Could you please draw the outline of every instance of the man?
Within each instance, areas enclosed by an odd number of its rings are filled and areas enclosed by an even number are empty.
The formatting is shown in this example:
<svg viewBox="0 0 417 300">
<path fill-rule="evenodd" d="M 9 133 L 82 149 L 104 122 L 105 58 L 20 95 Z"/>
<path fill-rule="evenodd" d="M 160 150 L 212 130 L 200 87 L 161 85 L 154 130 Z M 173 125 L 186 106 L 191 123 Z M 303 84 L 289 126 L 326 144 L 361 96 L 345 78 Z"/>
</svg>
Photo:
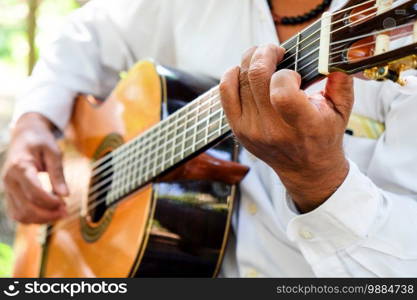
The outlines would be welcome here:
<svg viewBox="0 0 417 300">
<path fill-rule="evenodd" d="M 417 111 L 417 100 L 401 94 L 395 84 L 355 81 L 355 96 L 352 87 L 352 79 L 340 73 L 332 74 L 327 81 L 314 86 L 306 93 L 300 89 L 300 79 L 297 73 L 287 70 L 274 72 L 276 64 L 282 59 L 283 50 L 276 45 L 307 24 L 274 26 L 267 0 L 149 1 L 129 0 L 91 2 L 72 16 L 63 32 L 44 53 L 17 108 L 16 121 L 4 174 L 11 214 L 19 221 L 41 223 L 65 217 L 66 211 L 62 198 L 69 192 L 65 184 L 59 152 L 54 136 L 65 128 L 70 116 L 74 96 L 79 92 L 105 97 L 117 82 L 119 71 L 128 69 L 139 58 L 152 57 L 160 63 L 191 72 L 201 72 L 218 78 L 229 68 L 221 82 L 222 103 L 232 129 L 247 151 L 243 151 L 240 160 L 252 169 L 241 184 L 242 195 L 233 222 L 234 231 L 222 269 L 222 276 L 417 276 L 417 186 L 414 178 L 417 173 L 417 140 L 409 130 L 417 125 L 413 112 Z M 386 131 L 377 140 L 343 135 L 355 97 L 354 112 L 386 124 Z M 274 15 L 293 16 L 314 8 L 323 1 L 277 1 L 271 1 Z M 49 172 L 55 194 L 49 194 L 42 190 L 35 175 L 40 169 Z M 345 1 L 333 1 L 330 10 L 339 8 Z M 248 48 L 239 67 L 231 67 L 239 64 L 240 55 Z M 255 45 L 267 45 L 251 49 Z"/>
</svg>

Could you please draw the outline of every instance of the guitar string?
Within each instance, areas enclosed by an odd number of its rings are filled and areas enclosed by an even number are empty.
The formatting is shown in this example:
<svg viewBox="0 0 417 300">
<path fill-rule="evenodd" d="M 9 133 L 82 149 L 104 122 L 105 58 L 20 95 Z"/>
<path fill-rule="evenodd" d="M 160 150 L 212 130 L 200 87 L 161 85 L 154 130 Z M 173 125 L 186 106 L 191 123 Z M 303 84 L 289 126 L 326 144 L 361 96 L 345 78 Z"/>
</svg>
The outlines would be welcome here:
<svg viewBox="0 0 417 300">
<path fill-rule="evenodd" d="M 147 178 L 150 177 L 150 179 L 152 178 L 151 174 L 157 172 L 154 170 L 158 170 L 163 164 L 159 164 L 161 165 L 157 165 L 151 172 L 144 174 L 146 179 Z M 211 104 L 209 108 L 208 109 L 210 110 L 214 108 L 216 108 L 216 106 L 221 107 L 219 104 L 220 104 L 220 102 L 216 102 L 218 103 Z M 401 33 L 399 34 L 392 37 L 394 37 L 403 36 L 409 34 L 407 33 Z M 304 77 L 308 77 L 311 73 L 315 71 L 316 70 L 312 70 L 312 71 L 305 75 L 304 76 Z M 192 149 L 193 146 L 189 146 L 184 152 L 188 152 L 189 149 Z M 203 122 L 207 121 L 208 118 L 207 118 L 200 121 L 200 126 Z M 179 155 L 182 155 L 182 153 L 178 153 L 180 154 L 176 154 L 175 157 Z M 217 94 L 214 98 L 218 99 L 218 95 Z M 120 189 L 120 185 L 119 187 L 115 187 L 116 189 Z M 220 111 L 215 111 L 215 115 L 216 114 Z M 220 119 L 215 122 L 223 121 Z M 373 43 L 367 43 L 369 44 L 373 44 L 376 42 L 371 42 Z M 199 143 L 203 140 L 201 140 L 196 143 L 197 144 Z M 209 100 L 211 101 L 213 98 L 213 97 Z M 187 139 L 190 140 L 191 137 Z M 317 60 L 318 59 L 314 60 L 317 61 Z M 216 132 L 211 133 L 212 134 Z M 122 188 L 124 188 L 123 185 Z M 334 64 L 336 63 L 331 63 Z M 210 114 L 209 117 L 210 119 Z"/>
<path fill-rule="evenodd" d="M 95 208 L 96 207 L 105 200 L 101 201 L 92 205 L 91 205 L 88 207 L 89 209 L 90 210 Z M 227 124 L 225 124 L 222 128 L 223 131 L 227 126 Z M 224 120 L 219 120 L 217 121 L 216 122 L 216 123 L 222 121 Z M 77 210 L 79 210 L 80 209 L 79 204 Z M 77 216 L 75 215 L 72 216 L 77 217 L 78 217 L 78 213 Z M 67 218 L 67 220 L 71 221 L 72 220 Z M 211 133 L 213 134 L 216 132 Z M 216 104 L 219 105 L 219 104 L 220 103 Z"/>
<path fill-rule="evenodd" d="M 370 0 L 363 3 L 358 4 L 354 6 L 349 7 L 337 12 L 333 13 L 332 16 L 337 15 L 345 11 L 350 10 L 356 7 L 362 6 L 375 0 Z M 329 26 L 350 18 L 353 16 L 363 13 L 370 10 L 374 8 L 372 7 L 371 7 L 363 10 L 353 15 L 350 15 L 346 17 L 331 23 Z M 370 15 L 365 18 L 364 18 L 348 24 L 336 30 L 331 32 L 332 33 L 336 32 L 345 28 L 349 26 L 351 26 L 359 22 L 363 22 L 364 19 L 371 17 Z M 122 152 L 128 148 L 130 143 L 128 142 L 123 145 L 126 147 L 120 147 L 112 152 L 115 154 L 117 156 L 118 152 Z M 95 162 L 92 166 L 93 168 L 110 158 L 105 156 L 103 158 Z M 321 30 L 319 29 L 312 34 L 308 36 L 300 42 L 302 42 L 308 39 L 315 34 Z M 317 20 L 316 22 L 310 25 L 309 27 L 313 26 L 314 24 L 318 22 Z M 135 142 L 137 140 L 132 140 L 131 143 Z M 145 135 L 145 131 L 142 135 L 144 137 Z M 162 121 L 158 124 L 162 125 Z M 152 129 L 158 129 L 153 127 L 152 127 Z M 316 41 L 319 40 L 318 38 Z M 285 43 L 282 44 L 285 45 Z"/>
<path fill-rule="evenodd" d="M 153 139 L 150 143 L 145 143 L 145 146 L 135 153 L 129 153 L 135 155 L 140 156 L 138 160 L 133 162 L 135 166 L 137 165 L 141 165 L 141 162 L 146 160 L 151 155 L 148 150 L 153 148 L 155 146 L 159 147 L 154 151 L 162 150 L 168 146 L 168 144 L 172 144 L 179 139 L 183 139 L 185 137 L 184 143 L 186 143 L 194 136 L 202 133 L 201 131 L 206 130 L 204 128 L 198 132 L 195 132 L 193 136 L 187 138 L 187 134 L 193 130 L 206 122 L 216 114 L 219 112 L 215 111 L 212 115 L 210 114 L 213 106 L 209 105 L 201 111 L 196 114 L 190 114 L 194 109 L 187 113 L 192 118 L 187 118 L 184 124 L 181 124 L 180 127 L 184 126 L 186 127 L 188 123 L 192 122 L 197 118 L 197 123 L 190 126 L 184 130 L 178 135 L 171 139 L 170 140 L 166 139 L 167 135 L 166 134 L 160 135 L 157 139 Z M 107 183 L 106 180 L 102 180 L 93 185 L 90 192 L 91 196 L 93 196 L 99 187 Z M 122 168 L 127 165 L 129 159 L 123 159 L 121 162 L 117 161 L 110 165 L 117 165 L 117 167 Z M 98 175 L 105 177 L 111 174 L 113 171 L 112 169 L 108 169 Z M 144 170 L 145 169 L 154 162 L 149 162 L 148 164 L 143 166 Z M 168 131 L 169 128 L 163 128 L 160 133 L 160 134 L 164 131 Z M 208 102 L 213 98 L 206 98 L 206 101 Z M 161 140 L 166 140 L 162 144 Z M 203 114 L 208 114 L 207 116 L 203 116 Z M 158 155 L 155 159 L 159 159 Z M 130 152 L 134 151 L 133 148 Z M 200 121 L 199 118 L 203 118 Z M 162 155 L 166 155 L 163 152 Z M 176 127 L 176 132 L 178 129 Z M 129 157 L 131 155 L 126 155 Z"/>
<path fill-rule="evenodd" d="M 181 136 L 185 136 L 185 138 L 184 143 L 188 142 L 190 138 L 193 138 L 193 136 L 189 138 L 185 135 L 189 132 L 196 127 L 200 126 L 202 123 L 206 122 L 208 118 L 212 118 L 213 117 L 209 114 L 205 119 L 203 119 L 193 126 L 185 130 L 181 135 Z M 101 181 L 97 184 L 99 185 L 94 185 L 92 190 L 90 194 L 96 191 L 98 187 L 99 187 L 112 180 L 113 180 L 114 177 L 110 177 L 112 178 L 107 178 L 107 181 Z M 165 144 L 167 143 L 161 144 L 160 145 L 160 140 L 154 140 L 154 143 L 152 143 L 147 147 L 150 148 L 154 146 L 154 144 L 160 147 L 156 150 L 159 150 L 167 145 Z M 155 176 L 156 170 L 160 167 L 156 168 L 153 168 L 150 173 L 145 173 L 145 178 L 149 177 L 149 175 L 152 175 L 152 171 Z M 193 115 L 191 119 L 187 119 L 186 123 L 188 123 L 195 119 L 199 117 L 199 115 Z M 300 71 L 307 67 L 311 64 L 315 62 L 315 59 L 308 64 L 306 65 L 301 69 L 297 71 Z M 391 36 L 394 37 L 403 36 L 408 34 L 406 31 L 405 33 L 401 33 L 395 36 Z M 143 168 L 147 168 L 155 162 L 152 161 L 148 164 L 143 166 Z M 111 173 L 114 170 L 108 170 L 107 174 L 105 173 L 100 175 L 105 176 Z M 357 47 L 361 47 L 375 43 L 376 42 L 370 42 L 372 43 L 363 44 Z M 397 27 L 399 28 L 407 26 L 409 26 L 409 24 L 404 24 L 404 25 Z M 135 167 L 136 165 L 140 165 L 142 164 L 137 161 L 135 161 Z M 124 165 L 122 161 L 122 164 L 117 166 L 123 168 L 125 164 Z M 207 107 L 206 111 L 212 109 L 212 107 Z M 340 62 L 334 62 L 330 65 L 334 65 Z M 101 191 L 100 189 L 99 194 L 103 193 L 102 189 Z M 219 112 L 215 111 L 214 113 L 215 115 Z M 94 196 L 97 194 L 95 193 L 90 196 Z M 172 143 L 172 139 L 171 141 L 168 141 L 168 143 Z M 145 160 L 142 157 L 140 161 Z M 145 148 L 145 150 L 141 149 L 146 154 Z M 178 136 L 177 135 L 176 140 L 180 137 Z M 332 55 L 336 52 L 332 52 L 331 55 Z M 185 124 L 180 125 L 184 127 Z M 160 157 L 158 156 L 155 158 L 157 159 Z M 162 129 L 166 131 L 168 129 Z M 126 159 L 124 163 L 127 163 Z M 146 159 L 147 158 L 145 154 L 145 159 Z M 174 158 L 178 155 L 175 155 L 174 157 Z M 197 107 L 195 108 L 199 108 L 201 107 Z M 201 133 L 197 133 L 195 134 L 199 134 Z"/>
<path fill-rule="evenodd" d="M 373 34 L 368 34 L 370 35 L 374 35 L 376 33 L 371 33 Z M 405 25 L 410 25 L 408 24 L 407 24 Z M 384 31 L 385 31 L 385 30 L 384 29 Z M 332 52 L 332 54 L 333 54 L 333 53 Z M 308 74 L 307 73 L 307 75 L 308 75 Z"/>
<path fill-rule="evenodd" d="M 155 127 L 165 128 L 169 128 L 177 125 L 181 121 L 188 116 L 189 112 L 182 114 L 183 112 L 189 110 L 191 106 L 194 109 L 199 108 L 199 104 L 201 104 L 201 101 L 209 97 L 213 90 L 217 88 L 217 85 L 211 89 L 198 97 L 189 104 L 179 109 L 173 114 L 172 114 L 167 118 L 162 120 L 157 124 L 155 126 L 148 129 L 143 133 L 141 135 L 142 138 L 129 141 L 122 146 L 116 149 L 112 152 L 104 157 L 102 158 L 107 158 L 97 166 L 93 170 L 92 176 L 97 175 L 103 169 L 107 167 L 103 162 L 112 157 L 112 153 L 115 158 L 117 154 L 120 157 L 126 156 L 123 151 L 129 151 L 134 150 L 137 148 L 129 149 L 132 145 L 136 144 L 142 140 L 149 139 L 153 138 L 152 133 L 157 129 L 159 129 Z M 175 120 L 174 122 L 171 122 L 169 126 L 161 126 L 168 122 Z M 92 166 L 96 165 L 95 162 Z M 124 147 L 126 149 L 120 149 Z M 121 151 L 123 153 L 117 153 Z M 177 116 L 181 115 L 181 117 Z"/>
<path fill-rule="evenodd" d="M 52 229 L 48 230 L 48 232 L 45 236 L 49 236 L 58 230 L 68 225 L 72 222 L 83 216 L 80 212 L 82 212 L 81 206 L 77 206 L 78 212 L 75 214 L 69 215 L 54 225 L 53 225 Z M 101 200 L 87 207 L 88 208 L 87 213 L 98 206 L 100 204 L 104 202 L 106 200 Z M 226 124 L 221 127 L 222 132 L 223 131 L 228 128 L 229 128 L 228 124 Z M 214 134 L 214 133 L 215 132 L 211 133 Z"/>
<path fill-rule="evenodd" d="M 331 15 L 333 16 L 337 15 L 343 12 L 354 8 L 371 2 L 375 0 L 370 0 L 365 2 L 345 9 L 334 13 Z M 319 32 L 320 32 L 321 28 L 320 28 L 299 42 L 300 43 L 304 42 Z M 92 166 L 93 168 L 99 165 L 104 161 L 105 161 L 106 157 L 104 157 L 101 159 L 96 161 Z M 353 16 L 350 16 L 343 18 L 334 22 L 331 24 L 329 24 L 329 26 L 333 25 L 348 19 L 352 17 Z M 318 20 L 312 24 L 305 29 L 306 30 L 310 27 L 311 27 L 318 23 L 321 20 Z M 369 8 L 355 14 L 353 15 L 357 15 L 361 13 L 365 12 L 369 10 Z M 283 43 L 282 46 L 284 46 L 289 42 L 291 42 L 291 40 L 288 41 Z M 290 48 L 286 51 L 290 51 L 297 46 L 294 46 Z M 355 24 L 355 22 L 354 22 L 350 24 L 350 26 Z M 313 43 L 319 40 L 320 39 L 316 39 Z M 117 155 L 117 149 L 113 152 L 116 152 Z M 283 65 L 284 61 L 280 63 Z M 128 142 L 124 145 L 127 146 Z"/>
<path fill-rule="evenodd" d="M 315 40 L 311 42 L 305 46 L 300 49 L 297 49 L 297 52 L 288 57 L 281 62 L 279 63 L 282 64 L 283 64 L 290 59 L 306 48 L 320 40 L 321 39 L 315 39 Z M 363 13 L 367 12 L 376 8 L 376 6 L 374 6 L 369 8 L 352 15 L 351 15 L 348 17 L 343 18 L 329 25 L 333 25 Z M 320 29 L 318 29 L 313 33 L 304 39 L 300 41 L 300 43 L 305 41 L 312 37 L 314 35 L 320 32 L 321 31 L 321 27 Z M 296 45 L 292 47 L 289 49 L 285 51 L 288 52 L 297 47 Z M 350 23 L 350 27 L 352 25 L 356 25 L 354 23 Z M 373 17 L 370 15 L 366 17 Z M 363 21 L 362 18 L 361 21 Z M 370 0 L 373 1 L 375 0 Z"/>
<path fill-rule="evenodd" d="M 100 170 L 94 170 L 93 176 L 99 173 L 102 169 L 105 169 L 109 166 L 105 164 L 102 166 L 100 166 Z M 187 117 L 187 115 L 184 116 L 176 120 L 174 124 L 171 125 L 173 126 L 177 124 L 175 123 L 179 123 L 179 120 L 181 120 Z M 301 58 L 300 61 L 304 59 L 306 58 L 304 57 L 311 55 L 311 53 L 314 53 L 314 50 L 307 55 Z M 347 26 L 351 26 L 355 23 L 359 21 L 363 22 L 361 21 L 364 21 L 362 19 L 357 21 L 347 25 Z M 331 32 L 332 33 L 336 32 L 346 27 L 346 26 L 343 27 L 338 29 Z M 129 149 L 123 149 L 128 151 L 125 151 L 129 153 L 132 151 L 136 151 L 133 148 L 130 152 Z M 129 154 L 125 153 L 121 155 L 125 157 Z M 316 43 L 314 42 L 319 40 L 317 39 L 311 43 L 310 44 Z M 343 19 L 341 20 L 336 21 L 338 22 L 332 22 L 335 23 L 342 21 Z M 305 39 L 303 39 L 303 41 L 307 40 L 310 36 Z M 369 8 L 363 11 L 367 11 L 371 8 Z M 360 12 L 356 14 L 363 13 L 364 12 Z M 348 18 L 349 18 L 353 16 L 349 16 Z M 303 48 L 303 49 L 307 47 L 307 46 Z M 371 16 L 366 16 L 369 17 Z"/>
<path fill-rule="evenodd" d="M 112 161 L 107 164 L 103 164 L 100 170 L 108 168 L 109 165 L 113 165 L 113 159 L 123 160 L 130 152 L 135 151 L 140 152 L 136 149 L 132 147 L 131 149 L 127 149 L 124 154 L 120 157 L 116 156 L 112 156 Z M 160 128 L 158 129 L 162 132 L 167 133 L 169 128 L 172 127 L 176 128 L 179 122 L 179 120 L 186 119 L 186 124 L 188 124 L 192 119 L 193 121 L 194 117 L 190 120 L 188 120 L 188 115 L 189 117 L 190 112 L 187 112 L 184 116 L 176 120 L 175 119 L 175 123 L 171 123 L 169 127 L 162 130 Z M 106 176 L 114 170 L 110 169 L 109 168 L 106 172 L 98 174 L 101 171 L 95 170 L 93 176 L 95 175 Z M 304 60 L 305 58 L 315 52 L 316 51 L 312 51 L 300 59 L 300 61 Z M 97 188 L 106 183 L 98 182 L 99 186 L 94 187 L 92 191 L 90 192 L 94 192 Z M 192 111 L 196 109 L 200 109 L 200 106 L 195 106 Z M 147 139 L 142 139 L 142 144 L 146 141 L 147 143 Z M 149 134 L 148 139 L 152 138 L 152 134 Z M 308 65 L 304 66 L 305 67 L 306 67 L 315 61 L 311 61 Z M 186 135 L 189 131 L 188 129 L 183 135 Z M 152 146 L 153 146 L 152 142 L 148 147 L 148 148 Z M 142 148 L 141 147 L 141 152 L 144 152 Z M 157 140 L 158 144 L 161 141 Z M 165 143 L 161 146 L 165 146 L 166 143 Z M 180 137 L 178 136 L 175 138 L 177 139 Z M 168 141 L 169 144 L 172 141 Z M 183 124 L 180 125 L 183 126 Z M 202 101 L 197 101 L 200 102 Z M 146 159 L 146 154 L 145 157 Z"/>
<path fill-rule="evenodd" d="M 127 164 L 126 158 L 130 155 L 132 151 L 137 151 L 137 154 L 141 154 L 141 152 L 145 153 L 145 159 L 146 157 L 146 151 L 142 151 L 143 147 L 138 151 L 134 147 L 130 149 L 126 149 L 125 153 L 118 157 L 113 157 L 121 160 L 125 160 Z M 96 172 L 93 173 L 92 176 L 98 175 L 102 176 L 106 176 L 114 170 L 108 168 L 114 164 L 112 161 L 107 164 L 102 165 L 100 170 L 107 169 L 104 173 Z M 189 120 L 189 115 L 197 109 L 200 109 L 200 107 L 196 106 L 186 114 L 178 120 L 186 119 L 186 124 L 198 116 L 194 116 Z M 316 52 L 320 48 L 316 48 L 298 60 L 297 61 L 299 62 L 305 59 L 312 54 Z M 179 122 L 176 119 L 175 122 L 170 124 L 172 126 L 168 126 L 168 129 L 162 129 L 166 133 L 172 127 L 176 128 Z M 157 144 L 160 140 L 155 140 L 149 144 L 145 144 L 144 148 L 145 147 L 150 148 L 155 144 Z M 189 132 L 194 127 L 190 127 L 184 132 L 177 136 L 176 135 L 177 140 L 181 135 L 182 136 Z M 296 71 L 301 71 L 310 65 L 315 62 L 315 59 L 302 68 Z M 169 143 L 173 142 L 170 140 L 159 146 L 159 149 Z M 350 50 L 363 47 L 365 45 L 363 44 L 356 47 L 350 48 Z M 294 66 L 294 63 L 288 66 L 283 66 L 283 68 L 286 68 Z M 378 34 L 376 33 L 367 34 L 361 37 Z M 333 52 L 329 55 L 331 55 L 341 52 L 339 51 Z M 143 144 L 148 140 L 144 139 L 140 142 Z M 93 187 L 92 193 L 97 189 L 97 187 Z M 407 23 L 403 26 L 409 26 Z M 148 139 L 152 138 L 151 134 Z M 184 127 L 184 124 L 179 125 Z M 357 37 L 353 38 L 357 40 Z M 386 31 L 385 29 L 381 32 Z"/>
<path fill-rule="evenodd" d="M 375 44 L 375 41 L 372 41 L 372 42 L 361 44 L 355 47 L 349 48 L 349 50 L 352 50 L 364 47 L 365 46 L 369 46 Z M 392 38 L 396 39 L 409 36 L 410 34 L 409 32 L 405 32 L 397 35 L 395 35 L 389 37 Z M 350 62 L 346 59 L 342 60 L 333 62 L 330 64 L 328 65 L 330 66 L 343 62 Z M 338 54 L 345 52 L 347 50 L 343 49 L 345 50 L 333 51 L 331 54 L 331 55 Z M 365 57 L 361 57 L 360 60 L 371 57 L 372 56 L 367 56 Z M 332 56 L 331 59 L 335 57 L 337 56 Z"/>
<path fill-rule="evenodd" d="M 409 33 L 404 33 L 400 34 L 392 37 L 400 36 L 408 34 Z M 199 126 L 204 120 L 205 122 L 207 118 L 201 121 L 196 125 Z M 145 173 L 147 174 L 143 174 L 147 177 L 153 173 Z M 409 26 L 409 24 L 405 24 L 399 27 Z M 193 127 L 190 127 L 186 132 L 190 131 Z M 317 59 L 310 62 L 310 64 L 316 61 L 317 61 Z M 331 64 L 333 65 L 338 63 L 340 62 L 335 62 Z M 314 69 L 313 71 L 306 75 L 306 77 L 311 73 L 315 71 Z M 151 172 L 155 173 L 155 167 Z M 145 165 L 144 168 L 148 167 L 150 164 L 149 165 Z M 159 149 L 158 150 L 163 146 L 165 145 L 160 145 Z M 187 123 L 191 121 L 192 120 L 187 120 Z M 213 113 L 217 114 L 218 112 L 216 111 Z M 374 42 L 370 43 L 367 44 L 373 44 Z M 207 108 L 210 109 L 212 109 L 212 107 Z M 187 142 L 189 139 L 191 138 L 187 138 Z M 372 33 L 372 35 L 374 34 L 376 33 Z M 166 132 L 166 129 L 162 129 L 165 130 Z M 304 66 L 307 67 L 307 66 L 308 65 Z M 171 143 L 173 142 L 171 141 L 170 141 Z M 361 47 L 363 46 L 362 44 Z M 209 117 L 210 119 L 210 114 Z M 334 54 L 333 52 L 332 54 Z M 183 126 L 182 124 L 181 126 Z M 158 142 L 160 142 L 159 140 Z M 151 145 L 153 145 L 152 143 Z M 177 156 L 176 154 L 175 156 Z M 159 158 L 158 156 L 157 158 Z M 301 69 L 300 70 L 301 72 Z M 159 166 L 158 167 L 159 169 Z"/>
<path fill-rule="evenodd" d="M 113 155 L 108 157 L 103 157 L 104 161 L 108 159 L 116 157 L 120 151 L 124 152 L 126 152 L 121 154 L 122 157 L 126 157 L 131 151 L 135 151 L 135 149 L 129 149 L 129 146 L 127 142 L 124 147 L 119 147 L 125 149 L 121 149 L 113 151 Z M 99 164 L 98 162 L 99 168 L 93 170 L 92 176 L 94 176 L 100 173 L 103 169 L 107 169 L 112 163 L 100 165 L 103 162 L 100 162 Z M 189 112 L 186 113 L 188 114 L 184 114 L 181 118 L 177 118 L 174 123 L 172 123 L 171 127 L 175 126 L 177 124 L 188 116 Z M 313 51 L 296 61 L 301 61 L 303 60 L 310 55 L 315 52 L 313 49 Z M 300 43 L 308 39 L 313 35 L 316 33 L 313 33 L 313 34 L 302 40 Z M 142 141 L 145 141 L 146 136 L 144 132 L 142 136 Z M 283 68 L 287 68 L 293 66 L 293 64 L 292 64 L 288 66 L 283 66 Z M 338 29 L 331 32 L 331 33 L 338 32 L 336 31 L 343 29 L 341 28 Z M 309 44 L 313 44 L 320 39 L 317 39 L 311 43 Z M 279 63 L 282 67 L 283 62 Z M 338 21 L 333 23 L 335 23 L 341 21 L 342 20 L 338 20 Z M 159 129 L 157 128 L 153 128 L 153 130 Z M 198 106 L 193 108 L 195 109 L 199 107 Z M 162 121 L 158 124 L 161 125 Z M 152 137 L 148 136 L 148 139 Z M 353 25 L 353 23 L 349 25 Z M 94 165 L 93 163 L 93 167 L 94 169 Z M 303 49 L 306 48 L 305 46 Z M 315 32 L 318 33 L 318 31 Z"/>
</svg>

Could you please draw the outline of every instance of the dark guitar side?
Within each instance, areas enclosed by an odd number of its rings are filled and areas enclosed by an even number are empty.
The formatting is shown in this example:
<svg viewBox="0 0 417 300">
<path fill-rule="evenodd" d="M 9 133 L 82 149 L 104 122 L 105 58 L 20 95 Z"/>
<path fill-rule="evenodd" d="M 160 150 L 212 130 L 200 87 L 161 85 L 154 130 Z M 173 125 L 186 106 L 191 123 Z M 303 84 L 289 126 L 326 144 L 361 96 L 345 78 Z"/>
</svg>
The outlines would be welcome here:
<svg viewBox="0 0 417 300">
<path fill-rule="evenodd" d="M 236 185 L 249 170 L 236 162 L 237 148 L 233 139 L 220 136 L 205 147 L 206 152 L 196 152 L 185 161 L 167 169 L 150 183 L 125 196 L 115 203 L 106 204 L 106 193 L 98 198 L 89 196 L 91 187 L 95 184 L 95 177 L 91 181 L 92 163 L 127 142 L 133 140 L 149 128 L 198 96 L 214 85 L 217 81 L 207 78 L 190 76 L 178 71 L 165 69 L 149 61 L 142 61 L 134 66 L 105 101 L 100 101 L 90 96 L 81 96 L 76 101 L 70 125 L 61 144 L 63 150 L 65 176 L 71 192 L 66 201 L 72 212 L 70 216 L 50 225 L 19 225 L 16 233 L 14 277 L 211 277 L 216 275 L 220 267 L 229 233 L 232 209 L 236 196 Z M 113 188 L 112 182 L 118 178 L 106 175 L 104 190 L 110 193 Z M 145 164 L 157 153 L 158 147 L 154 145 L 146 154 Z M 133 176 L 123 177 L 129 184 L 138 180 Z M 110 171 L 115 166 L 110 164 Z"/>
<path fill-rule="evenodd" d="M 234 179 L 218 178 L 218 172 L 224 173 L 228 167 L 227 161 L 235 161 L 237 157 L 237 146 L 232 137 L 225 139 L 207 151 L 209 155 L 223 160 L 216 160 L 216 164 L 208 162 L 207 158 L 191 160 L 188 164 L 185 177 L 195 177 L 190 167 L 196 171 L 203 168 L 205 173 L 202 177 L 207 177 L 201 180 L 174 178 L 170 180 L 172 176 L 162 177 L 159 183 L 153 184 L 154 193 L 153 195 L 156 205 L 146 249 L 138 268 L 131 274 L 136 277 L 210 277 L 216 275 L 220 266 L 229 231 L 231 214 L 236 196 L 236 186 L 219 180 L 228 181 Z M 166 86 L 167 98 L 162 104 L 162 114 L 161 119 L 174 112 L 199 96 L 218 82 L 210 78 L 193 76 L 177 70 L 159 67 L 162 84 Z"/>
</svg>

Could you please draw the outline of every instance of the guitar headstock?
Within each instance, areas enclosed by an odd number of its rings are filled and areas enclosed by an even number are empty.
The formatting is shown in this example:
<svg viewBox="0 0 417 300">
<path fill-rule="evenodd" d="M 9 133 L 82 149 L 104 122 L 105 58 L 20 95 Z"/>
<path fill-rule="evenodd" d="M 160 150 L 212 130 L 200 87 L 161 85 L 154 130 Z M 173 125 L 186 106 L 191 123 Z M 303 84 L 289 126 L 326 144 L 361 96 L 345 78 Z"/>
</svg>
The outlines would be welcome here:
<svg viewBox="0 0 417 300">
<path fill-rule="evenodd" d="M 338 11 L 323 17 L 321 33 L 329 33 L 327 53 L 323 52 L 328 58 L 324 59 L 326 68 L 323 73 L 335 71 L 340 71 L 350 74 L 362 72 L 366 78 L 379 81 L 386 80 L 391 80 L 402 85 L 406 83 L 401 77 L 402 72 L 411 69 L 417 69 L 417 0 L 350 0 L 345 6 Z M 322 34 L 322 41 L 326 42 Z M 325 28 L 327 25 L 330 29 Z"/>
</svg>

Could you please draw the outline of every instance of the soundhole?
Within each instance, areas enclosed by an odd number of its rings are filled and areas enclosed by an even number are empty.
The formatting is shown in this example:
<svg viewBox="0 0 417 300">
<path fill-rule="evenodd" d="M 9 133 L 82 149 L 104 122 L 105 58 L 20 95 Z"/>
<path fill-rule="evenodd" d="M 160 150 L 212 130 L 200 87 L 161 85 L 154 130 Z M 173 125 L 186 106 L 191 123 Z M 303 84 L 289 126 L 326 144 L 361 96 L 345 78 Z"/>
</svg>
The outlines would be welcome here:
<svg viewBox="0 0 417 300">
<path fill-rule="evenodd" d="M 113 168 L 112 157 L 110 156 L 97 166 L 93 172 L 99 172 L 91 178 L 90 186 L 89 199 L 88 203 L 91 208 L 89 212 L 91 222 L 96 223 L 100 222 L 107 210 L 108 206 L 106 202 L 106 198 L 110 190 L 112 184 L 113 178 Z"/>
<path fill-rule="evenodd" d="M 106 203 L 107 195 L 111 192 L 111 188 L 113 180 L 114 171 L 113 166 L 114 164 L 112 156 L 107 154 L 123 144 L 123 140 L 121 136 L 115 133 L 107 136 L 106 137 L 98 148 L 93 158 L 97 161 L 101 159 L 100 163 L 93 168 L 90 183 L 88 198 L 87 215 L 81 219 L 82 234 L 85 240 L 91 242 L 95 241 L 103 234 L 110 223 L 115 210 L 116 205 L 109 205 Z"/>
</svg>

